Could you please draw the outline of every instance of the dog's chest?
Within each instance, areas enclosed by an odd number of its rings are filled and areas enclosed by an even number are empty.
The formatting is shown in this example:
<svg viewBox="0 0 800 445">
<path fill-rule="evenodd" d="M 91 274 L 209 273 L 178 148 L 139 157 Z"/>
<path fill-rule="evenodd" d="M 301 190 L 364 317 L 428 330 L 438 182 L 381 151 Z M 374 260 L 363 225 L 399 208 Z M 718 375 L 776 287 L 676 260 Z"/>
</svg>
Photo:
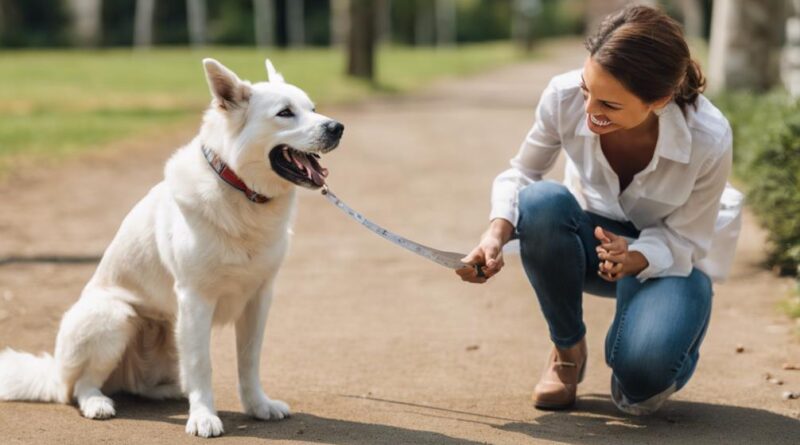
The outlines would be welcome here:
<svg viewBox="0 0 800 445">
<path fill-rule="evenodd" d="M 203 282 L 208 294 L 213 296 L 216 300 L 216 308 L 214 318 L 214 323 L 225 323 L 237 320 L 247 304 L 251 299 L 260 297 L 265 292 L 265 287 L 270 285 L 279 267 L 285 249 L 281 246 L 272 246 L 272 249 L 250 249 L 237 252 L 228 252 L 209 264 Z"/>
<path fill-rule="evenodd" d="M 266 273 L 258 273 L 254 270 L 245 269 L 230 266 L 226 267 L 219 267 L 204 278 L 205 293 L 215 299 L 215 307 L 214 322 L 218 324 L 231 322 L 238 319 L 244 308 L 250 300 L 259 296 L 266 281 Z"/>
</svg>

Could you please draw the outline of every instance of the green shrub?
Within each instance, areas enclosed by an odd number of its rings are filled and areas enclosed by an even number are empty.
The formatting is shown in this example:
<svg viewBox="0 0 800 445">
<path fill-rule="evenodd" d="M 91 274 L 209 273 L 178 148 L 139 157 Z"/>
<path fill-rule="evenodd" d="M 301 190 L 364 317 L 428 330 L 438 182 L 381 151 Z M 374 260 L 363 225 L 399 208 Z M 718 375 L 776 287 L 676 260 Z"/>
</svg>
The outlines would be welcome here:
<svg viewBox="0 0 800 445">
<path fill-rule="evenodd" d="M 784 273 L 797 273 L 800 262 L 800 106 L 797 101 L 792 101 L 782 92 L 775 92 L 767 95 L 759 96 L 746 93 L 730 94 L 720 97 L 715 101 L 729 119 L 734 131 L 734 171 L 736 176 L 745 186 L 748 203 L 769 233 L 770 246 L 768 264 Z"/>
</svg>

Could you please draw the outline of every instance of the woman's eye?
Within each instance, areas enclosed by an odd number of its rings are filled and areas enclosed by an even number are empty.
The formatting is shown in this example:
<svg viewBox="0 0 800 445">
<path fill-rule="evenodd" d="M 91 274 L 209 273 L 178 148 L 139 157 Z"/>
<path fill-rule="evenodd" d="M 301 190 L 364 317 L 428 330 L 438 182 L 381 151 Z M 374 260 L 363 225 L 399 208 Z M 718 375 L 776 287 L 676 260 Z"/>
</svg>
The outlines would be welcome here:
<svg viewBox="0 0 800 445">
<path fill-rule="evenodd" d="M 293 112 L 288 108 L 285 108 L 278 113 L 277 116 L 286 118 L 293 117 L 295 116 Z"/>
</svg>

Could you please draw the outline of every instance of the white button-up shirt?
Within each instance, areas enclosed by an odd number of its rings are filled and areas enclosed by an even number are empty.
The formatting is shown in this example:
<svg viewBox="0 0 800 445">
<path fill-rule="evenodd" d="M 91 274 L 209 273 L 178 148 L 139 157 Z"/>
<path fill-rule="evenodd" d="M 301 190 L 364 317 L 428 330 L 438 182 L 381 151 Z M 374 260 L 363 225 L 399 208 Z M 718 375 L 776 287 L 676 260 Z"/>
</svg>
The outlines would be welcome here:
<svg viewBox="0 0 800 445">
<path fill-rule="evenodd" d="M 562 148 L 567 157 L 564 183 L 585 210 L 615 220 L 632 222 L 641 232 L 639 238 L 630 242 L 629 250 L 642 252 L 650 265 L 636 277 L 642 281 L 653 277 L 688 276 L 695 265 L 717 282 L 727 277 L 741 223 L 742 195 L 727 183 L 732 161 L 732 133 L 726 118 L 702 95 L 698 98 L 697 109 L 689 105 L 684 113 L 676 103 L 670 102 L 659 115 L 659 133 L 653 158 L 645 168 L 634 176 L 631 183 L 620 194 L 619 179 L 602 153 L 599 136 L 587 127 L 583 96 L 580 87 L 581 69 L 554 77 L 543 93 L 537 109 L 536 119 L 516 156 L 510 160 L 512 168 L 498 175 L 493 184 L 491 219 L 504 218 L 516 226 L 518 219 L 518 192 L 527 185 L 542 178 L 553 166 Z"/>
</svg>

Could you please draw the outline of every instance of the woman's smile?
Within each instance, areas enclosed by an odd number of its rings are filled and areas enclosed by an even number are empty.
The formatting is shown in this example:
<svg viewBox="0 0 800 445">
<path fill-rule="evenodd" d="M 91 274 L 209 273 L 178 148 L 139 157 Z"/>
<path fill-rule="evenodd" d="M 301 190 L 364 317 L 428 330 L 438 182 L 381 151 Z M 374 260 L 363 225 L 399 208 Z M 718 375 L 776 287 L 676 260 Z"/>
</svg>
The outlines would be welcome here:
<svg viewBox="0 0 800 445">
<path fill-rule="evenodd" d="M 590 119 L 592 123 L 596 125 L 601 127 L 605 127 L 613 123 L 609 120 L 603 117 L 598 117 L 592 114 L 589 114 Z"/>
<path fill-rule="evenodd" d="M 587 125 L 592 132 L 599 135 L 605 134 L 616 130 L 621 127 L 603 115 L 596 115 L 591 113 L 587 113 Z"/>
</svg>

